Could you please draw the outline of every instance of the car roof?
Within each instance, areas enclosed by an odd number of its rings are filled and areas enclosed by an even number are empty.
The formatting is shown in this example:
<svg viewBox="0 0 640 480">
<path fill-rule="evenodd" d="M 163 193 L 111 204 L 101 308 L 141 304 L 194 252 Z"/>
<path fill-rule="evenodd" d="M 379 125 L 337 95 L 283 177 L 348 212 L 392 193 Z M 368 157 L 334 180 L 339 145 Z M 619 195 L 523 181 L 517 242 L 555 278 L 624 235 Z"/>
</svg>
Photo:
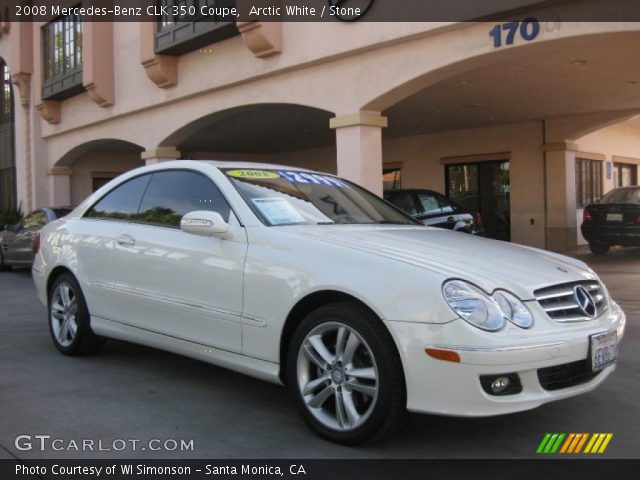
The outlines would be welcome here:
<svg viewBox="0 0 640 480">
<path fill-rule="evenodd" d="M 224 169 L 228 168 L 241 169 L 249 168 L 254 169 L 258 168 L 261 169 L 283 169 L 301 171 L 311 171 L 310 169 L 286 165 L 257 162 L 235 161 L 200 160 L 196 161 L 209 164 L 215 167 Z"/>
</svg>

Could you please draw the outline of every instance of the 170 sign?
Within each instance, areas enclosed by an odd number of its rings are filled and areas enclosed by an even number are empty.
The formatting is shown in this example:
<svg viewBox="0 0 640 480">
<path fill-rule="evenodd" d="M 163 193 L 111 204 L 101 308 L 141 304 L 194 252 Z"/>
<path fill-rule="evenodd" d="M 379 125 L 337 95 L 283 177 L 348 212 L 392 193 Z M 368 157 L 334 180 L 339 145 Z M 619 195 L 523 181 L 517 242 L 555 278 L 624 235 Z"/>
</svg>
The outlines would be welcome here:
<svg viewBox="0 0 640 480">
<path fill-rule="evenodd" d="M 517 33 L 525 41 L 532 41 L 540 34 L 540 25 L 537 19 L 533 18 L 527 18 L 521 22 L 509 22 L 496 25 L 490 30 L 489 35 L 493 40 L 494 48 L 498 48 L 504 45 L 511 45 L 514 43 Z"/>
</svg>

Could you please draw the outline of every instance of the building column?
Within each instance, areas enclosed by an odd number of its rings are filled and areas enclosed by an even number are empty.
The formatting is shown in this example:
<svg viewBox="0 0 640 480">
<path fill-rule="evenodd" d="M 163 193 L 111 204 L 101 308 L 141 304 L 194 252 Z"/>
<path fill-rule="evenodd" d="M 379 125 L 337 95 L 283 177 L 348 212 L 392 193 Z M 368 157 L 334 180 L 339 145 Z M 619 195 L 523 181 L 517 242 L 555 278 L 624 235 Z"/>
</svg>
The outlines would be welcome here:
<svg viewBox="0 0 640 480">
<path fill-rule="evenodd" d="M 545 190 L 546 212 L 546 249 L 554 251 L 566 251 L 575 250 L 577 243 L 576 190 L 575 167 L 575 153 L 578 149 L 577 145 L 567 142 L 561 142 L 542 146 L 545 153 Z"/>
<path fill-rule="evenodd" d="M 145 162 L 146 165 L 154 164 L 165 161 L 177 160 L 181 158 L 181 152 L 172 147 L 159 147 L 155 149 L 146 150 L 141 153 L 141 157 Z"/>
<path fill-rule="evenodd" d="M 376 194 L 381 195 L 383 190 L 382 167 L 382 128 L 387 127 L 387 117 L 381 116 L 379 112 L 362 111 L 353 114 L 335 117 L 330 120 L 330 128 L 336 130 L 337 164 L 337 174 L 362 186 Z"/>
<path fill-rule="evenodd" d="M 70 182 L 72 171 L 70 167 L 53 167 L 48 171 L 49 183 L 49 206 L 55 207 L 68 206 L 72 204 L 71 199 Z"/>
</svg>

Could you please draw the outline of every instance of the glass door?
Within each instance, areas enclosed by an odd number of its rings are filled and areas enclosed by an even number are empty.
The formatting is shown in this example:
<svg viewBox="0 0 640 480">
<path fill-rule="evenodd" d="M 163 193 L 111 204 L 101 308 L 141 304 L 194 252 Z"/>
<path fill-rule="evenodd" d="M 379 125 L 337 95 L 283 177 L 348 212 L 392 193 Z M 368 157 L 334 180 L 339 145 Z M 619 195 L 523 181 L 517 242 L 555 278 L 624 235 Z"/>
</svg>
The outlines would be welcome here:
<svg viewBox="0 0 640 480">
<path fill-rule="evenodd" d="M 464 208 L 475 214 L 479 213 L 482 219 L 486 237 L 510 241 L 510 199 L 509 160 L 446 165 L 446 186 L 447 196 Z"/>
</svg>

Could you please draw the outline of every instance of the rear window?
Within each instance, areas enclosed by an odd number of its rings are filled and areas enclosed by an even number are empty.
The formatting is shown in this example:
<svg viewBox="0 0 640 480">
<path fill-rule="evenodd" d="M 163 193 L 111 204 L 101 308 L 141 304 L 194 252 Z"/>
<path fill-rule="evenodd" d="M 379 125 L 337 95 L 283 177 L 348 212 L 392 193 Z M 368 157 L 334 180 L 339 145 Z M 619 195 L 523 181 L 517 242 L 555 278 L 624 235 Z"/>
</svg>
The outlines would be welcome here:
<svg viewBox="0 0 640 480">
<path fill-rule="evenodd" d="M 640 204 L 640 188 L 634 189 L 628 188 L 626 189 L 621 189 L 613 190 L 605 195 L 601 200 L 601 204 Z"/>
</svg>

